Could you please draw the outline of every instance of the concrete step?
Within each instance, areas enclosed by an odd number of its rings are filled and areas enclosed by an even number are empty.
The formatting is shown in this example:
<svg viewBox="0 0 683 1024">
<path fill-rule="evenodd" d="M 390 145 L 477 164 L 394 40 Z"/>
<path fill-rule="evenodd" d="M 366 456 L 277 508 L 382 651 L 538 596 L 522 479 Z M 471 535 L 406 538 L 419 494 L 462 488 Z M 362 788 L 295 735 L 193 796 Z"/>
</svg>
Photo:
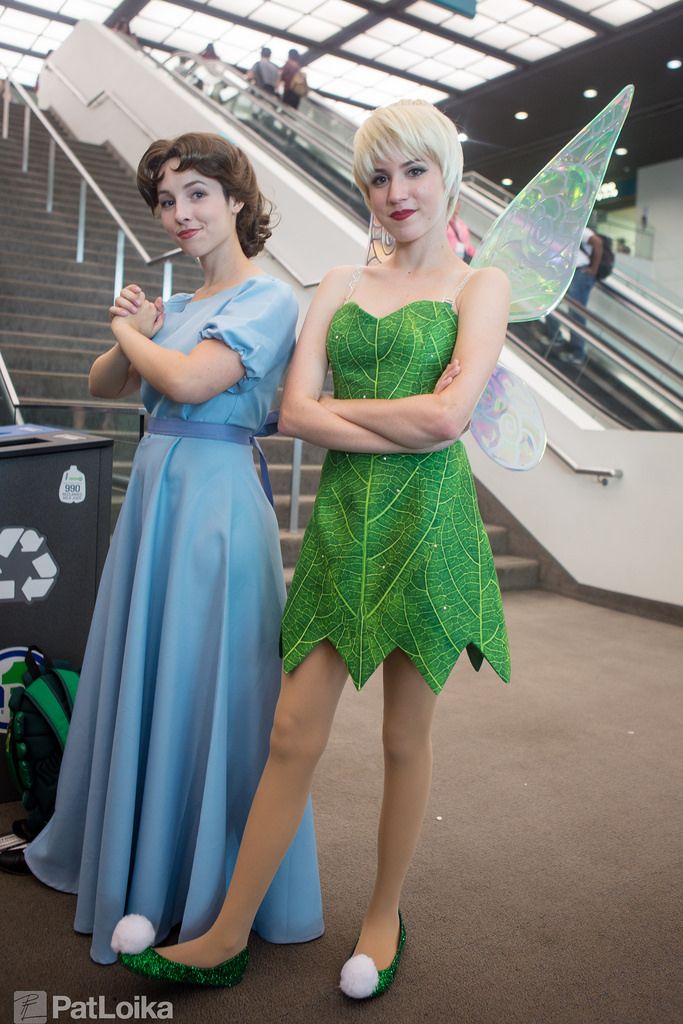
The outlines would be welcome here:
<svg viewBox="0 0 683 1024">
<path fill-rule="evenodd" d="M 12 200 L 19 196 L 23 199 L 21 208 L 7 196 L 1 202 L 16 215 L 25 212 L 41 215 L 50 221 L 57 221 L 76 214 L 80 204 L 80 176 L 74 173 L 73 177 L 53 189 L 53 211 L 47 212 L 47 177 L 22 174 L 5 161 L 0 160 L 0 175 L 13 181 Z M 154 216 L 135 186 L 126 183 L 123 189 L 109 190 L 106 185 L 100 186 L 106 197 L 127 221 L 132 220 L 141 228 L 145 228 L 162 236 L 166 234 L 160 219 Z M 89 188 L 86 194 L 86 214 L 104 223 L 111 219 L 111 214 L 96 194 Z"/>
<path fill-rule="evenodd" d="M 102 352 L 88 348 L 62 348 L 50 346 L 30 347 L 23 345 L 11 344 L 2 346 L 2 355 L 9 371 L 13 377 L 20 371 L 36 371 L 44 373 L 65 372 L 88 374 L 94 360 Z"/>
<path fill-rule="evenodd" d="M 77 235 L 77 222 L 76 215 L 65 211 L 50 214 L 26 208 L 22 203 L 22 212 L 13 214 L 3 211 L 3 227 L 5 237 L 10 244 L 12 239 L 36 228 L 36 219 L 41 221 L 41 236 L 55 244 L 70 246 Z M 156 230 L 153 223 L 138 224 L 124 218 L 140 243 L 152 258 L 177 246 L 177 241 L 166 233 Z M 103 211 L 103 216 L 88 217 L 86 223 L 86 239 L 99 240 L 104 246 L 116 241 L 118 226 L 110 215 Z"/>
<path fill-rule="evenodd" d="M 268 470 L 271 483 L 274 493 L 289 493 L 291 485 L 291 465 L 269 463 Z M 321 466 L 313 464 L 301 464 L 300 494 L 315 494 L 318 488 L 320 476 Z"/>
<path fill-rule="evenodd" d="M 41 370 L 28 370 L 18 369 L 12 372 L 13 383 L 21 402 L 26 401 L 29 405 L 32 399 L 57 399 L 75 402 L 92 399 L 88 388 L 88 373 L 76 373 L 61 371 L 47 374 Z"/>
<path fill-rule="evenodd" d="M 86 349 L 98 355 L 110 348 L 113 342 L 112 335 L 107 339 L 85 339 L 67 335 L 47 334 L 40 334 L 2 329 L 2 321 L 0 321 L 0 347 L 4 353 L 6 346 L 12 345 L 32 351 L 47 348 L 73 349 L 76 353 Z M 36 358 L 40 358 L 39 351 L 36 351 Z"/>
<path fill-rule="evenodd" d="M 51 258 L 40 255 L 33 258 L 30 253 L 4 252 L 0 249 L 0 279 L 4 280 L 25 270 L 27 278 L 48 282 L 54 287 L 81 287 L 89 291 L 98 287 L 106 291 L 110 297 L 113 293 L 114 265 L 109 263 L 104 269 L 92 260 L 78 265 L 74 260 L 65 261 L 58 257 Z M 148 267 L 137 260 L 126 258 L 124 265 L 124 281 L 133 280 L 149 293 L 160 294 L 162 283 L 162 269 L 160 265 Z M 184 259 L 179 262 L 174 261 L 173 292 L 193 292 L 201 285 L 203 278 L 196 265 Z M 40 269 L 40 275 L 35 274 L 36 269 Z"/>
<path fill-rule="evenodd" d="M 2 317 L 3 328 L 5 332 L 14 330 L 33 333 L 46 334 L 53 332 L 79 338 L 91 338 L 95 340 L 111 340 L 111 333 L 108 321 L 103 319 L 99 322 L 82 320 L 75 318 L 59 318 L 46 315 L 29 315 L 17 313 L 4 313 Z"/>
<path fill-rule="evenodd" d="M 35 201 L 30 197 L 23 199 L 20 208 L 4 209 L 2 222 L 7 226 L 9 235 L 13 231 L 35 226 L 36 219 L 40 219 L 42 228 L 71 238 L 77 227 L 77 205 L 73 204 L 73 209 L 56 206 L 48 213 L 45 208 L 45 200 Z M 150 214 L 141 210 L 134 215 L 124 216 L 125 221 L 146 247 L 170 248 L 176 243 Z M 88 212 L 86 225 L 93 230 L 118 229 L 108 211 L 100 206 Z"/>
<path fill-rule="evenodd" d="M 44 256 L 76 262 L 77 240 L 76 226 L 74 224 L 73 239 L 53 237 L 50 233 L 45 233 L 41 236 L 39 249 L 31 234 L 24 233 L 7 236 L 0 236 L 0 251 L 15 253 L 34 254 L 39 265 Z M 94 261 L 101 265 L 104 272 L 109 266 L 113 276 L 116 254 L 116 234 L 113 228 L 109 237 L 91 232 L 86 228 L 84 244 L 84 258 L 86 262 Z M 172 247 L 169 244 L 149 253 L 151 258 L 155 258 Z M 133 251 L 127 245 L 127 250 L 133 259 Z"/>
<path fill-rule="evenodd" d="M 49 317 L 59 320 L 86 321 L 94 323 L 104 322 L 108 328 L 109 322 L 107 311 L 108 305 L 96 303 L 79 301 L 64 295 L 62 299 L 33 297 L 30 301 L 31 315 L 37 317 Z M 22 296 L 12 296 L 5 294 L 3 285 L 0 294 L 0 319 L 4 320 L 7 315 L 23 315 L 27 307 L 27 299 Z"/>
<path fill-rule="evenodd" d="M 494 563 L 502 591 L 532 589 L 538 585 L 539 564 L 536 559 L 507 554 L 494 556 Z"/>
</svg>

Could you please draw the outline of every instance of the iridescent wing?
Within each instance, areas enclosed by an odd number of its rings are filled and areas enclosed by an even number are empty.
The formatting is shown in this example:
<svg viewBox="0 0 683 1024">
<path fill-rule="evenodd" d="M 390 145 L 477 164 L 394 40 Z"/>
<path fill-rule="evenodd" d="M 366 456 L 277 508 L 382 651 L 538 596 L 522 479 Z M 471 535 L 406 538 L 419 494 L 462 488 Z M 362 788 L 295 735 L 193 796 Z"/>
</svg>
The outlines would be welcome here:
<svg viewBox="0 0 683 1024">
<path fill-rule="evenodd" d="M 531 321 L 546 315 L 559 303 L 571 282 L 582 236 L 604 177 L 611 154 L 629 109 L 634 90 L 629 84 L 540 171 L 532 181 L 523 188 L 487 232 L 471 263 L 472 268 L 495 266 L 505 270 L 512 284 L 511 322 Z"/>
<path fill-rule="evenodd" d="M 471 267 L 497 266 L 505 271 L 511 281 L 512 297 L 509 320 L 513 322 L 531 321 L 546 315 L 561 301 L 572 279 L 582 236 L 594 204 L 616 141 L 629 109 L 635 88 L 629 84 L 597 116 L 562 149 L 516 197 L 490 228 L 472 260 Z M 486 454 L 500 465 L 513 470 L 528 470 L 538 464 L 545 450 L 546 436 L 541 412 L 530 389 L 520 379 L 498 364 L 472 415 L 470 431 Z"/>
</svg>

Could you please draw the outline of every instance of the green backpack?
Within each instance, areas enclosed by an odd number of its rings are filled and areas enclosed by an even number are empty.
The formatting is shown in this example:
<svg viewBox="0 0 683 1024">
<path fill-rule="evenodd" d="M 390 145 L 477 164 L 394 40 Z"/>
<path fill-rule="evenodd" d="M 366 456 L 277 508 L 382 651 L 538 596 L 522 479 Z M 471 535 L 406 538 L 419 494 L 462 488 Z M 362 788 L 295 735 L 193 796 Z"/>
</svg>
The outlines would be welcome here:
<svg viewBox="0 0 683 1024">
<path fill-rule="evenodd" d="M 26 830 L 33 838 L 38 834 L 50 818 L 54 810 L 58 778 L 80 674 L 65 662 L 52 662 L 34 647 L 30 647 L 25 658 L 27 669 L 23 677 L 24 687 L 16 687 L 9 700 L 10 718 L 6 738 L 6 757 L 9 775 L 17 789 L 23 805 L 27 812 Z M 43 664 L 39 663 L 34 656 L 34 650 L 42 655 Z"/>
</svg>

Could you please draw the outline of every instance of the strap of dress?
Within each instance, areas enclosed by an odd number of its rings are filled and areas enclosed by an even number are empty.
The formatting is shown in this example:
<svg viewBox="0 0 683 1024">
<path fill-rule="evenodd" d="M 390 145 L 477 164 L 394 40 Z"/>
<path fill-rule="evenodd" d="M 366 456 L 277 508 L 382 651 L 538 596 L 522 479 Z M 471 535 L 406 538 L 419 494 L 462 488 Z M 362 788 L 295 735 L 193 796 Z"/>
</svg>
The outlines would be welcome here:
<svg viewBox="0 0 683 1024">
<path fill-rule="evenodd" d="M 348 289 L 342 304 L 345 304 L 349 302 L 356 288 L 362 274 L 364 267 L 360 265 L 355 268 L 349 282 Z"/>
<path fill-rule="evenodd" d="M 443 301 L 449 303 L 453 306 L 470 278 L 476 273 L 476 270 L 470 270 L 462 279 L 454 291 L 452 296 L 445 297 Z"/>
</svg>

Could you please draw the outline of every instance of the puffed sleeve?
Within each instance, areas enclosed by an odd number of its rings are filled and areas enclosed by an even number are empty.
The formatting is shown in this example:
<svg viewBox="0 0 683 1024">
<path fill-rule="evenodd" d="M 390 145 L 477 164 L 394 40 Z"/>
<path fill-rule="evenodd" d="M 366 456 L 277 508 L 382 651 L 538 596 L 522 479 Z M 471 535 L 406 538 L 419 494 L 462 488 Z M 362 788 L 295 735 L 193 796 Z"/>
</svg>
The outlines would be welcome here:
<svg viewBox="0 0 683 1024">
<path fill-rule="evenodd" d="M 282 372 L 293 351 L 298 313 L 298 307 L 292 288 L 278 279 L 264 275 L 251 278 L 221 307 L 201 329 L 199 338 L 221 340 L 240 355 L 245 371 L 244 377 L 229 389 L 229 393 L 237 394 L 251 390 L 275 368 Z"/>
</svg>

